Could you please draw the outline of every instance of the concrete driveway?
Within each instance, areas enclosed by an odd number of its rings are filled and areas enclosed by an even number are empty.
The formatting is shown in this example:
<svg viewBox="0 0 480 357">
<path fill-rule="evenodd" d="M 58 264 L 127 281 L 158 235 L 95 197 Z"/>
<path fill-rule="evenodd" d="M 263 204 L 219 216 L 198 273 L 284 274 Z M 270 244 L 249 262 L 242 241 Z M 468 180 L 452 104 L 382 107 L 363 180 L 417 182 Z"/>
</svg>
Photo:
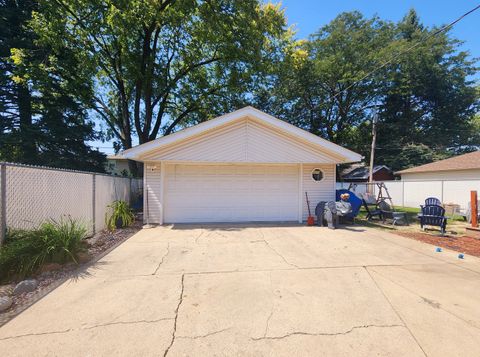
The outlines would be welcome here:
<svg viewBox="0 0 480 357">
<path fill-rule="evenodd" d="M 469 256 L 462 261 L 452 252 L 435 253 L 432 246 L 376 230 L 359 227 L 333 231 L 318 227 L 256 225 L 183 226 L 143 230 L 109 254 L 79 277 L 64 284 L 0 329 L 0 350 L 2 356 L 312 356 L 480 356 L 480 260 Z"/>
</svg>

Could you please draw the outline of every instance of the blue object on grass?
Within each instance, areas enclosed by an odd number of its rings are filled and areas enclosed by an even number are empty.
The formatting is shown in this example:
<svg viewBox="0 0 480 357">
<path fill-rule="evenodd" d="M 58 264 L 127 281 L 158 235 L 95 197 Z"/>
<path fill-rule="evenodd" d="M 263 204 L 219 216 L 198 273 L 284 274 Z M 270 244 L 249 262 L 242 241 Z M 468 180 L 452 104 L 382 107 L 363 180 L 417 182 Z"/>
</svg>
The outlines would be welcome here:
<svg viewBox="0 0 480 357">
<path fill-rule="evenodd" d="M 340 195 L 347 193 L 350 195 L 349 199 L 346 201 L 351 204 L 352 208 L 352 212 L 347 214 L 346 216 L 350 218 L 353 218 L 357 216 L 359 212 L 360 208 L 362 204 L 362 200 L 358 197 L 353 192 L 346 189 L 338 189 L 340 190 L 336 190 L 336 201 L 340 201 Z"/>
<path fill-rule="evenodd" d="M 464 259 L 464 255 L 465 254 L 461 253 L 459 254 L 458 255 L 459 260 L 460 259 Z"/>
<path fill-rule="evenodd" d="M 436 252 L 442 252 L 442 248 L 440 247 L 436 247 Z"/>
</svg>

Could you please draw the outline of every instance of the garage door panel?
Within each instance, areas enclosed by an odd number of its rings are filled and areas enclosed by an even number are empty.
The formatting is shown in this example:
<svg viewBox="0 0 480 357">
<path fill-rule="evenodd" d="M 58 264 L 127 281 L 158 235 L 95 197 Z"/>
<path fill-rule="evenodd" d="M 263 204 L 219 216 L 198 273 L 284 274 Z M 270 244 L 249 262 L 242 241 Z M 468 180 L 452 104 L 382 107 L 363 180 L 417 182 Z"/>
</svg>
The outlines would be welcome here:
<svg viewBox="0 0 480 357">
<path fill-rule="evenodd" d="M 298 167 L 294 165 L 285 166 L 275 165 L 182 165 L 166 165 L 165 206 L 165 222 L 169 223 L 194 222 L 229 222 L 252 221 L 285 221 L 298 220 Z"/>
</svg>

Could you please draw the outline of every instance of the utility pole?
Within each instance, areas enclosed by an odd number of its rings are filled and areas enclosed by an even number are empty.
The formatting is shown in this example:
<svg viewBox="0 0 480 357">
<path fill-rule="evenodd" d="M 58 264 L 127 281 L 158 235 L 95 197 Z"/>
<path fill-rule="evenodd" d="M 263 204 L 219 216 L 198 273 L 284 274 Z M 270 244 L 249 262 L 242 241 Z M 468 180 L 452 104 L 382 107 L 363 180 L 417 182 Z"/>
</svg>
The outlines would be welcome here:
<svg viewBox="0 0 480 357">
<path fill-rule="evenodd" d="M 373 171 L 375 154 L 376 140 L 376 127 L 378 119 L 377 111 L 375 110 L 373 117 L 372 124 L 372 134 L 371 153 L 370 157 L 369 176 L 369 183 L 371 184 L 373 181 Z M 368 185 L 371 186 L 373 185 Z"/>
</svg>

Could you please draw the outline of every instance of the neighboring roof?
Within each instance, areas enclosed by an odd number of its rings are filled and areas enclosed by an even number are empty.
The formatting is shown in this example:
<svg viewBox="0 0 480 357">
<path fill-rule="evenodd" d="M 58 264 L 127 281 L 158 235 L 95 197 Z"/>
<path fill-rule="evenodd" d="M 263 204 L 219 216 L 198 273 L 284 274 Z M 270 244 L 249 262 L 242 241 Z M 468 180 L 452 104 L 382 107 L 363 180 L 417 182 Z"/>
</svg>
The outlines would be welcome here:
<svg viewBox="0 0 480 357">
<path fill-rule="evenodd" d="M 407 169 L 395 173 L 397 174 L 414 173 L 427 172 L 444 171 L 461 170 L 480 169 L 480 151 L 473 152 L 438 161 L 423 165 Z"/>
<path fill-rule="evenodd" d="M 369 167 L 363 166 L 364 167 L 359 167 L 355 168 L 346 174 L 341 177 L 346 180 L 361 179 L 368 179 L 369 177 Z M 385 169 L 391 172 L 390 168 L 384 165 L 375 165 L 373 169 L 373 173 L 375 173 L 382 169 Z"/>
<path fill-rule="evenodd" d="M 143 156 L 148 153 L 174 144 L 200 135 L 226 125 L 237 121 L 244 118 L 251 118 L 256 120 L 275 129 L 297 138 L 308 144 L 326 151 L 337 157 L 342 158 L 337 162 L 357 162 L 363 159 L 361 155 L 328 141 L 286 122 L 276 118 L 250 106 L 238 110 L 185 129 L 124 151 L 114 156 L 109 156 L 108 159 L 129 159 L 143 161 Z"/>
<path fill-rule="evenodd" d="M 347 165 L 349 166 L 344 166 L 342 169 L 341 167 L 339 173 L 341 177 L 348 174 L 354 170 L 355 169 L 361 167 L 365 167 L 365 163 L 363 162 L 360 162 L 356 163 L 352 163 Z"/>
</svg>

